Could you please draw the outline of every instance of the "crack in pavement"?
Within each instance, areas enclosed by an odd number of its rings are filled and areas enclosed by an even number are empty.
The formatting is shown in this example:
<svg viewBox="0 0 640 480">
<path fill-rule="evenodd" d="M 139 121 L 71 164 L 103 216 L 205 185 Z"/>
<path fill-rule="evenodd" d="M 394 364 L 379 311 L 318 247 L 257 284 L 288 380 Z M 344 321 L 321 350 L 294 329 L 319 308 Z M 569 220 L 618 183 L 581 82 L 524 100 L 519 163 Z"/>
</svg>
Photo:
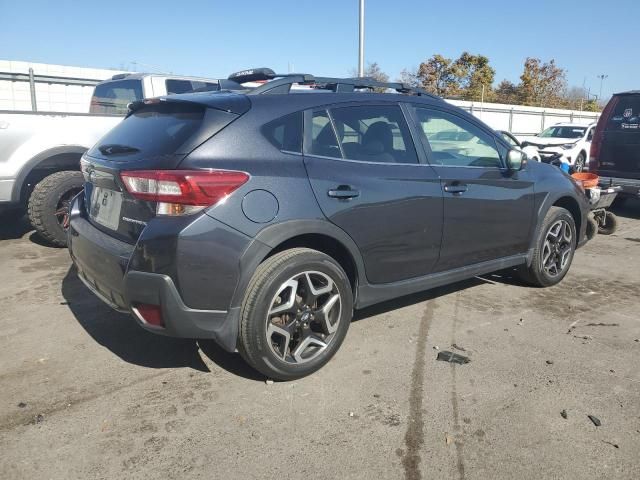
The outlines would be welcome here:
<svg viewBox="0 0 640 480">
<path fill-rule="evenodd" d="M 420 449 L 424 442 L 424 424 L 422 408 L 423 400 L 424 374 L 426 362 L 426 347 L 428 332 L 432 320 L 435 307 L 435 300 L 427 300 L 419 326 L 417 346 L 411 378 L 411 386 L 409 400 L 409 415 L 407 429 L 405 435 L 405 444 L 407 449 L 402 459 L 406 480 L 420 480 L 422 476 L 420 469 Z"/>
<path fill-rule="evenodd" d="M 454 363 L 450 363 L 451 379 L 452 384 L 451 395 L 451 400 L 453 416 L 453 428 L 456 433 L 456 437 L 460 436 L 461 427 L 460 422 L 459 407 L 457 391 L 456 364 Z M 454 442 L 456 453 L 456 464 L 460 480 L 465 480 L 465 468 L 463 446 L 464 448 L 464 443 L 461 439 L 457 438 Z M 456 343 L 456 330 L 459 312 L 460 291 L 455 294 L 454 313 L 452 322 L 451 341 L 452 345 Z"/>
</svg>

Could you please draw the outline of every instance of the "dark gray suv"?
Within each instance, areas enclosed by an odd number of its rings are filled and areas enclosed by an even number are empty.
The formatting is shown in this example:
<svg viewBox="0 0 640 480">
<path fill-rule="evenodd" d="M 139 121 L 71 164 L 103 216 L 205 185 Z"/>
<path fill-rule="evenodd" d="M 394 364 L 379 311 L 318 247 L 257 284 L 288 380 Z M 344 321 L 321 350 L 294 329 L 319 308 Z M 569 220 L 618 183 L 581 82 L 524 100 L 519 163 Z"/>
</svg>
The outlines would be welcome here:
<svg viewBox="0 0 640 480">
<path fill-rule="evenodd" d="M 568 271 L 576 248 L 586 242 L 586 200 L 578 185 L 555 167 L 530 161 L 479 120 L 429 93 L 399 84 L 381 84 L 369 79 L 335 79 L 248 71 L 242 75 L 262 75 L 270 81 L 252 91 L 176 95 L 132 104 L 130 114 L 83 157 L 82 166 L 86 181 L 84 192 L 73 201 L 68 235 L 70 252 L 81 280 L 100 298 L 119 311 L 131 312 L 143 328 L 156 333 L 189 338 L 213 338 L 226 350 L 239 351 L 248 363 L 272 379 L 293 379 L 312 373 L 330 360 L 345 338 L 354 309 L 500 269 L 513 268 L 532 286 L 549 286 L 558 283 Z M 397 93 L 369 93 L 372 87 L 395 89 Z M 291 89 L 293 84 L 309 86 L 306 91 Z"/>
</svg>

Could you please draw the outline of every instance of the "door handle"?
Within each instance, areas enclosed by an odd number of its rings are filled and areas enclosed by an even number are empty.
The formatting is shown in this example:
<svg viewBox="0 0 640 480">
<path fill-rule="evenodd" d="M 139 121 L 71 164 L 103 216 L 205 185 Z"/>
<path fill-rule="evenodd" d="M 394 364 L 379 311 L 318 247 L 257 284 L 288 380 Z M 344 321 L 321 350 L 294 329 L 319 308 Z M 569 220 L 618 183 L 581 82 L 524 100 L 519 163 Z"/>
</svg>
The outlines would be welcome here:
<svg viewBox="0 0 640 480">
<path fill-rule="evenodd" d="M 341 199 L 349 199 L 357 197 L 360 195 L 360 191 L 353 189 L 347 185 L 341 185 L 333 189 L 327 191 L 329 197 Z"/>
<path fill-rule="evenodd" d="M 456 194 L 460 194 L 466 192 L 468 188 L 467 184 L 462 184 L 458 182 L 454 182 L 452 183 L 444 186 L 445 193 L 446 192 Z"/>
</svg>

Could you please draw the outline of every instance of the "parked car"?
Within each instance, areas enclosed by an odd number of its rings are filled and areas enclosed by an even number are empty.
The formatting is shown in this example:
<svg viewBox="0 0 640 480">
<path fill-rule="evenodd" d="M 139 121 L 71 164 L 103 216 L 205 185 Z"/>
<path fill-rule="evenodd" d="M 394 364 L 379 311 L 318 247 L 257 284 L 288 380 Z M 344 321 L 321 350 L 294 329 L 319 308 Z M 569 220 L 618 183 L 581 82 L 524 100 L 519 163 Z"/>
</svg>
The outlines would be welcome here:
<svg viewBox="0 0 640 480">
<path fill-rule="evenodd" d="M 640 90 L 615 94 L 605 108 L 598 122 L 591 148 L 589 169 L 599 175 L 601 184 L 606 186 L 612 184 L 622 187 L 619 198 L 640 197 Z"/>
<path fill-rule="evenodd" d="M 514 147 L 520 148 L 527 156 L 527 158 L 533 161 L 541 161 L 539 152 L 537 148 L 530 145 L 526 146 L 522 146 L 521 142 L 517 138 L 517 137 L 510 132 L 502 130 L 497 131 L 507 143 Z"/>
<path fill-rule="evenodd" d="M 95 87 L 88 114 L 71 113 L 0 111 L 0 210 L 12 208 L 26 208 L 32 225 L 44 239 L 55 245 L 63 246 L 67 243 L 65 230 L 68 225 L 68 206 L 70 201 L 82 188 L 83 180 L 79 164 L 81 156 L 125 116 L 128 103 L 144 98 L 196 91 L 206 91 L 239 86 L 233 82 L 198 78 L 136 73 L 132 74 L 119 74 Z"/>
<path fill-rule="evenodd" d="M 68 247 L 80 278 L 97 296 L 117 310 L 131 313 L 142 327 L 154 333 L 188 338 L 212 338 L 230 353 L 237 349 L 249 364 L 270 378 L 286 380 L 308 375 L 325 365 L 344 341 L 354 309 L 497 270 L 512 268 L 530 284 L 543 287 L 559 283 L 570 268 L 575 248 L 586 242 L 586 196 L 571 178 L 552 166 L 526 160 L 525 156 L 477 118 L 422 90 L 364 79 L 317 78 L 310 75 L 275 76 L 265 73 L 272 81 L 247 93 L 186 94 L 142 102 L 82 158 L 86 189 L 72 201 Z M 454 142 L 439 143 L 440 131 L 464 132 L 461 149 L 451 148 Z M 410 94 L 366 93 L 359 89 L 382 86 Z M 316 86 L 307 93 L 289 91 L 296 82 Z M 469 143 L 483 146 L 479 149 L 467 149 Z"/>
<path fill-rule="evenodd" d="M 521 143 L 522 147 L 527 147 L 531 146 L 537 148 L 542 161 L 560 154 L 560 160 L 566 165 L 576 172 L 582 172 L 588 165 L 590 146 L 595 128 L 595 124 L 585 125 L 570 123 L 560 123 L 544 130 L 536 136 L 524 138 Z"/>
</svg>

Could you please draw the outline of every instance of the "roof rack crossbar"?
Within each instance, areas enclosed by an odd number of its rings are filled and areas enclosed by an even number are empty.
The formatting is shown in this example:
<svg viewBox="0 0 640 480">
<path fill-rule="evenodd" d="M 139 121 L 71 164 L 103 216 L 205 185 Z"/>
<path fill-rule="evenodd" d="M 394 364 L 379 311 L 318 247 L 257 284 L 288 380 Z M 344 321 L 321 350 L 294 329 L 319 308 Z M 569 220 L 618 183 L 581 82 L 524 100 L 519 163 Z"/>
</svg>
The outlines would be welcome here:
<svg viewBox="0 0 640 480">
<path fill-rule="evenodd" d="M 349 78 L 317 77 L 309 74 L 276 74 L 274 79 L 250 91 L 249 94 L 254 95 L 273 93 L 289 93 L 292 84 L 315 85 L 317 88 L 330 90 L 336 92 L 352 92 L 356 89 L 364 89 L 383 88 L 395 90 L 399 93 L 438 98 L 438 97 L 422 89 L 398 82 L 380 82 L 372 78 L 365 77 Z"/>
</svg>

